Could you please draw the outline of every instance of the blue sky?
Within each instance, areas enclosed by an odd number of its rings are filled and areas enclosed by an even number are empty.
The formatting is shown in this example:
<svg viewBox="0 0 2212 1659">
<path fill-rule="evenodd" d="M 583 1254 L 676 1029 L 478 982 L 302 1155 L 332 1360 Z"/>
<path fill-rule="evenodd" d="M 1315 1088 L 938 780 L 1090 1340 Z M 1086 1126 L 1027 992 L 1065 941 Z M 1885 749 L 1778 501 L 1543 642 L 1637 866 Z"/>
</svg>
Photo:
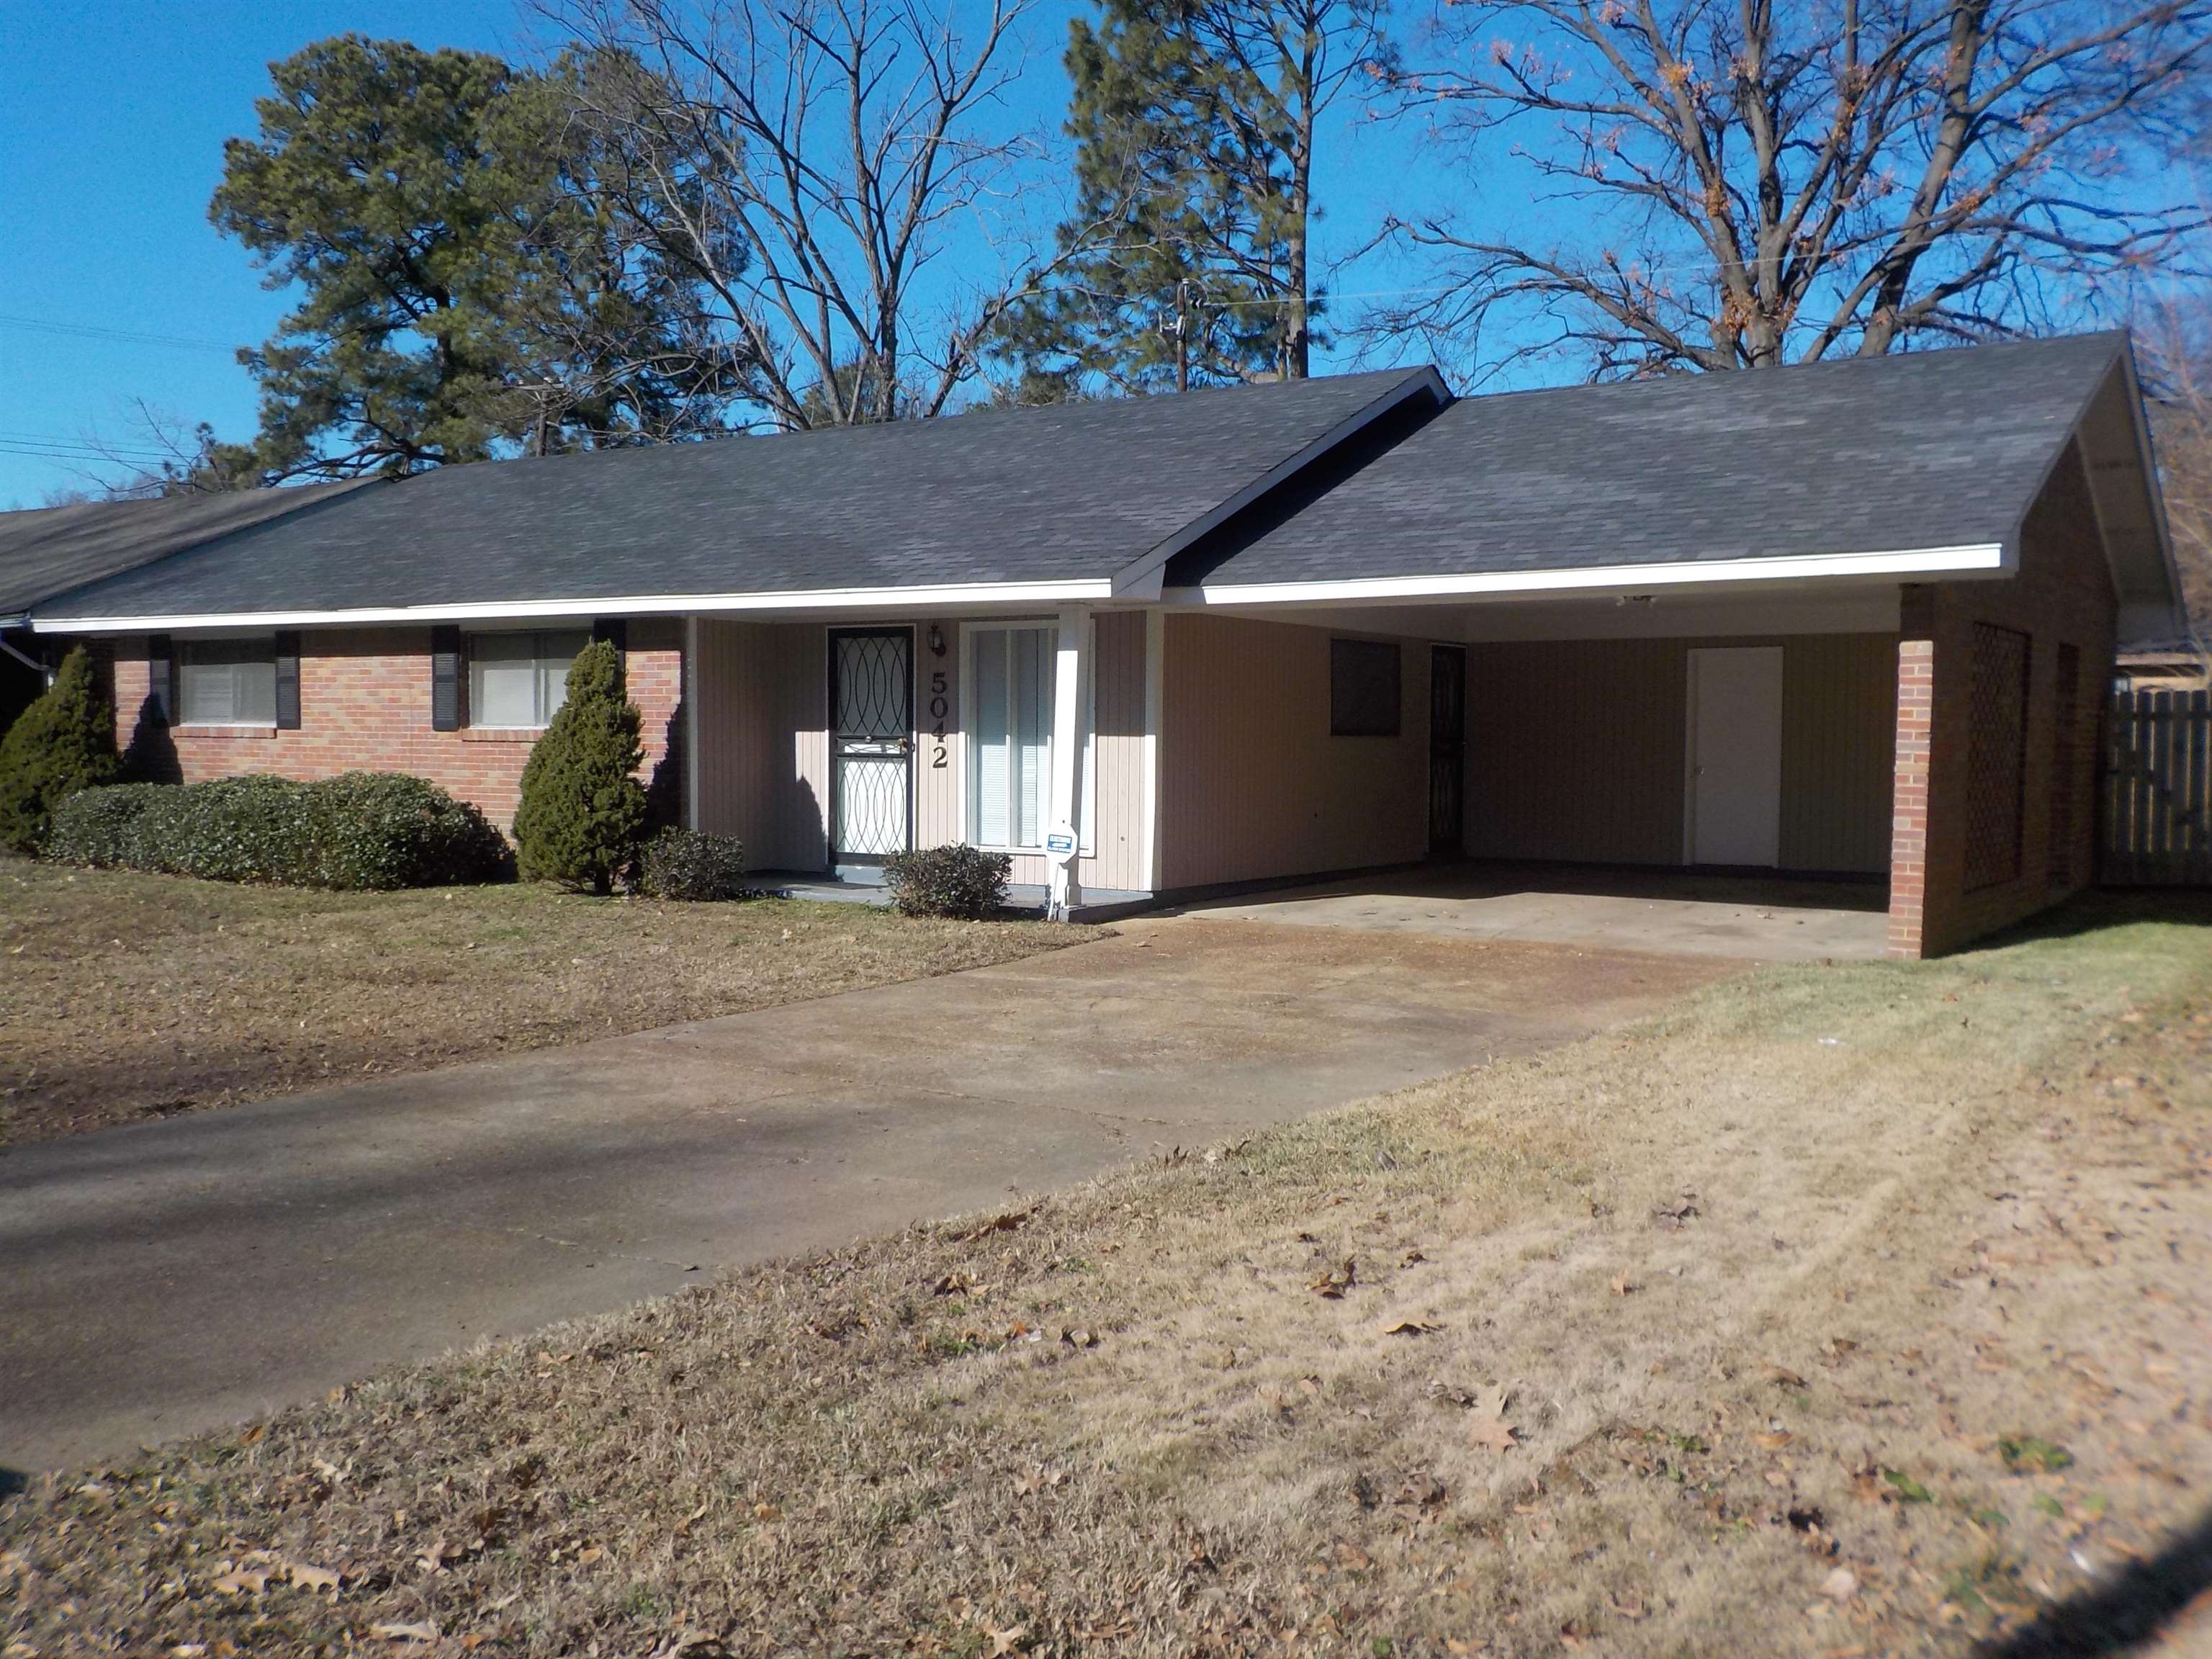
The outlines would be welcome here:
<svg viewBox="0 0 2212 1659">
<path fill-rule="evenodd" d="M 94 436 L 111 444 L 143 444 L 131 411 L 137 399 L 234 438 L 249 435 L 254 422 L 253 386 L 231 353 L 268 337 L 288 304 L 264 289 L 244 250 L 218 236 L 205 219 L 225 137 L 253 131 L 253 100 L 267 90 L 266 64 L 315 40 L 349 30 L 527 57 L 542 32 L 513 0 L 62 0 L 13 9 L 0 88 L 0 380 L 9 390 L 9 412 L 0 422 L 0 507 L 36 506 L 51 490 L 85 485 L 87 471 L 113 472 L 75 448 Z M 1343 203 L 1320 230 L 1324 251 L 1342 254 L 1364 240 L 1375 217 L 1352 204 L 1406 198 L 1417 163 L 1407 135 L 1370 129 L 1325 155 L 1324 193 Z M 1059 56 L 1073 0 L 1055 0 L 1036 22 L 1021 96 L 1024 117 L 1057 128 L 1066 95 Z"/>
</svg>

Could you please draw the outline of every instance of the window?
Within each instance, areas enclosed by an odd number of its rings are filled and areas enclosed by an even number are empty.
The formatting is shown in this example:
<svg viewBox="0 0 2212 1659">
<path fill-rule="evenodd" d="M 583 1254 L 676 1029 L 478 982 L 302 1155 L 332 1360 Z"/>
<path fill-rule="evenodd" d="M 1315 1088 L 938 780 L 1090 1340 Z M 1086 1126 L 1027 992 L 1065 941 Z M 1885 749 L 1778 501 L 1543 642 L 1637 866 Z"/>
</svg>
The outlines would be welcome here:
<svg viewBox="0 0 2212 1659">
<path fill-rule="evenodd" d="M 1051 627 L 994 627 L 973 630 L 974 721 L 972 782 L 974 840 L 986 847 L 1033 848 L 1042 845 L 1049 794 L 1049 763 L 1055 634 Z"/>
<path fill-rule="evenodd" d="M 572 663 L 588 641 L 584 630 L 554 632 L 488 634 L 473 636 L 468 646 L 470 680 L 469 722 L 474 726 L 530 728 L 545 726 L 565 699 L 566 677 Z"/>
<path fill-rule="evenodd" d="M 969 839 L 977 846 L 1018 849 L 1040 848 L 1054 811 L 1050 797 L 1057 627 L 1052 623 L 969 627 Z M 1094 852 L 1095 742 L 1086 717 L 1079 827 L 1083 853 Z"/>
<path fill-rule="evenodd" d="M 184 641 L 180 648 L 179 720 L 185 725 L 276 725 L 276 668 L 274 641 L 267 639 Z"/>
<path fill-rule="evenodd" d="M 1335 638 L 1331 640 L 1331 736 L 1398 736 L 1401 731 L 1401 652 L 1395 642 Z"/>
</svg>

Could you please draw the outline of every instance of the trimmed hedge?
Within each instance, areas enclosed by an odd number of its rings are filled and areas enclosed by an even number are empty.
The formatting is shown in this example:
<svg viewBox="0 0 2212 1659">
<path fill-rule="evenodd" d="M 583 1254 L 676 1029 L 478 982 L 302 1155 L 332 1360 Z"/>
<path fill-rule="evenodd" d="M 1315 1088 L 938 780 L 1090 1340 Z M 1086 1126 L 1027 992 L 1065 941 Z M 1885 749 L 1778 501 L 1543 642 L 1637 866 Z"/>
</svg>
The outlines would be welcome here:
<svg viewBox="0 0 2212 1659">
<path fill-rule="evenodd" d="M 680 828 L 668 828 L 654 836 L 641 849 L 631 880 L 632 890 L 652 898 L 680 901 L 727 901 L 745 897 L 745 860 L 742 843 L 738 838 Z"/>
<path fill-rule="evenodd" d="M 132 784 L 84 791 L 56 809 L 46 855 L 58 861 L 239 882 L 363 890 L 471 884 L 512 878 L 513 854 L 499 832 L 477 810 L 425 781 L 404 775 L 354 773 L 313 782 L 256 775 L 187 785 Z"/>
<path fill-rule="evenodd" d="M 1005 908 L 1012 860 L 1006 854 L 986 852 L 966 845 L 951 845 L 900 854 L 885 860 L 884 872 L 894 905 L 902 915 L 982 920 Z"/>
</svg>

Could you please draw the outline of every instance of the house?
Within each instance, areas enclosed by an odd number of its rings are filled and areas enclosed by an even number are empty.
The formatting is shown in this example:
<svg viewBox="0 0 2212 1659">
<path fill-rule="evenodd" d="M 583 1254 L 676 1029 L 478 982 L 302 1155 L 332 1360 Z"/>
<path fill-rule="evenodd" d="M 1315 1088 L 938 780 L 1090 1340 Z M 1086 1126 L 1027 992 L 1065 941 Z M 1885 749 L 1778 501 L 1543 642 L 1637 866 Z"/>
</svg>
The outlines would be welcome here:
<svg viewBox="0 0 2212 1659">
<path fill-rule="evenodd" d="M 146 500 L 87 502 L 0 513 L 0 733 L 50 681 L 57 654 L 52 641 L 40 642 L 28 628 L 28 611 L 38 602 L 91 582 L 191 548 L 238 528 L 273 519 L 359 486 L 349 481 L 283 490 L 190 495 Z"/>
<path fill-rule="evenodd" d="M 2033 912 L 2091 879 L 2097 727 L 2118 642 L 2177 631 L 2177 592 L 2126 337 L 2106 334 L 1723 374 L 1455 399 L 1427 368 L 820 433 L 514 461 L 377 483 L 35 604 L 39 635 L 95 638 L 112 653 L 124 740 L 177 776 L 382 767 L 422 774 L 508 817 L 527 745 L 559 699 L 566 663 L 594 632 L 617 641 L 646 726 L 649 785 L 670 817 L 744 838 L 757 868 L 860 871 L 902 848 L 963 841 L 1012 853 L 1017 881 L 1045 881 L 1055 822 L 1073 832 L 1077 894 L 1123 900 L 1462 855 L 1886 877 L 1893 953 L 1932 955 Z"/>
</svg>

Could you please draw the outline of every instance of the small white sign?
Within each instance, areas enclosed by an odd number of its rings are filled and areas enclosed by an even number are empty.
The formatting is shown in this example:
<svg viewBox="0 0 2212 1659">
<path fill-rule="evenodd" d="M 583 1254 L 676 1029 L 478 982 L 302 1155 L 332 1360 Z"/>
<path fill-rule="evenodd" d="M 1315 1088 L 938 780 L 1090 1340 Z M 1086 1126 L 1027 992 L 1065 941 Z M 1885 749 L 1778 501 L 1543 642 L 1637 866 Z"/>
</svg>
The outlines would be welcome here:
<svg viewBox="0 0 2212 1659">
<path fill-rule="evenodd" d="M 1073 861 L 1077 853 L 1078 839 L 1073 827 L 1062 823 L 1050 827 L 1044 838 L 1044 849 L 1048 857 L 1058 862 L 1064 864 Z"/>
</svg>

